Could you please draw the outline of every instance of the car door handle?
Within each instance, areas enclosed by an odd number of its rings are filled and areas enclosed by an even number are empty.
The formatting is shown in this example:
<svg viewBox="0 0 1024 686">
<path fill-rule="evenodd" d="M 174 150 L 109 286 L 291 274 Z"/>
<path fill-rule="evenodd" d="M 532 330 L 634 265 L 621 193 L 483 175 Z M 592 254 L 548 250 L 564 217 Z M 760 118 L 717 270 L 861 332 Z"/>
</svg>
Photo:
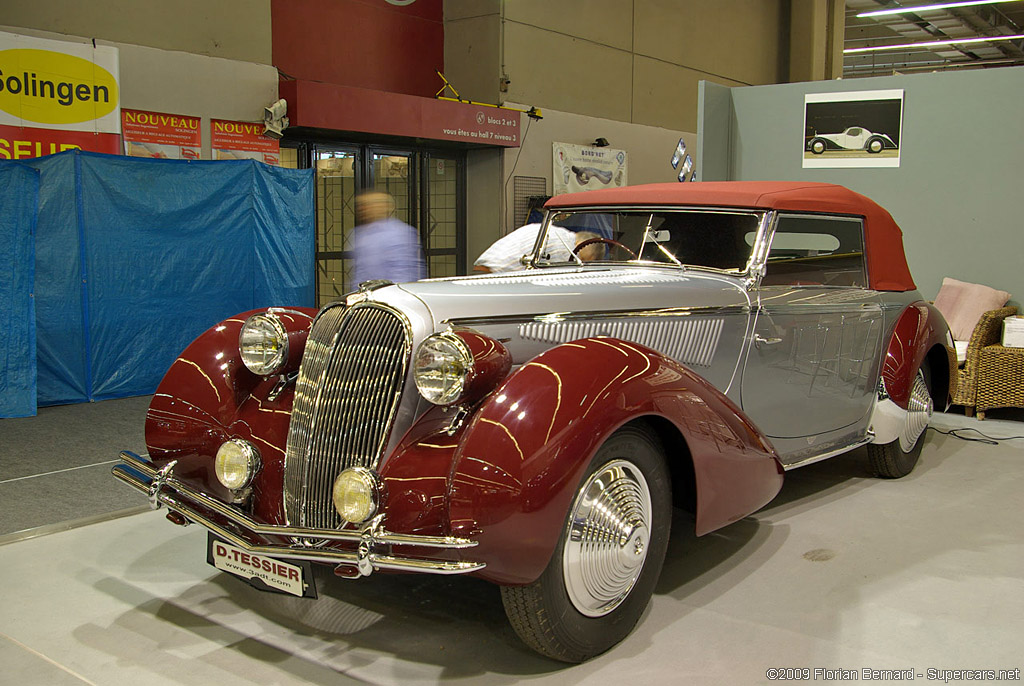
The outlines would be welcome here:
<svg viewBox="0 0 1024 686">
<path fill-rule="evenodd" d="M 767 346 L 776 345 L 782 342 L 783 339 L 781 337 L 765 338 L 758 334 L 754 334 L 754 341 L 755 347 L 760 348 L 763 344 L 763 346 Z"/>
</svg>

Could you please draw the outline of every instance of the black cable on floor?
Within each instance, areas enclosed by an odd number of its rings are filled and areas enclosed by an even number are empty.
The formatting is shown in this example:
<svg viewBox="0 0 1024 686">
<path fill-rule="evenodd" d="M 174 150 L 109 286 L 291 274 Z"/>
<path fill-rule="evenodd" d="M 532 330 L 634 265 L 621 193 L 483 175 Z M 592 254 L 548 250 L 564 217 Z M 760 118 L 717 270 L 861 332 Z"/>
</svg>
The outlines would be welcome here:
<svg viewBox="0 0 1024 686">
<path fill-rule="evenodd" d="M 1020 439 L 1024 439 L 1024 436 L 1010 436 L 997 439 L 982 433 L 979 429 L 969 428 L 955 429 L 948 431 L 944 431 L 930 426 L 927 428 L 940 434 L 951 436 L 958 439 L 971 442 L 978 442 L 989 445 L 999 445 L 1001 441 Z M 976 432 L 980 437 L 972 437 L 961 435 L 961 432 Z"/>
</svg>

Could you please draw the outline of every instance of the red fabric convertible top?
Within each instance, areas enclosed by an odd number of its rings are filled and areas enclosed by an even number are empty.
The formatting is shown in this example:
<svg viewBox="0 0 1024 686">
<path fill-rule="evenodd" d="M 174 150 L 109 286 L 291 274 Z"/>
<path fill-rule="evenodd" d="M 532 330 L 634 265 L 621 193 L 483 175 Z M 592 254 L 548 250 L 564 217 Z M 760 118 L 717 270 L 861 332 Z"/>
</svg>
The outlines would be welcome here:
<svg viewBox="0 0 1024 686">
<path fill-rule="evenodd" d="M 763 209 L 851 215 L 864 217 L 866 252 L 869 282 L 872 289 L 886 291 L 907 291 L 916 289 L 905 258 L 901 230 L 887 211 L 870 199 L 839 185 L 808 182 L 698 182 L 651 184 L 565 194 L 551 198 L 546 204 L 547 209 L 611 205 L 623 206 L 664 205 L 704 206 Z"/>
</svg>

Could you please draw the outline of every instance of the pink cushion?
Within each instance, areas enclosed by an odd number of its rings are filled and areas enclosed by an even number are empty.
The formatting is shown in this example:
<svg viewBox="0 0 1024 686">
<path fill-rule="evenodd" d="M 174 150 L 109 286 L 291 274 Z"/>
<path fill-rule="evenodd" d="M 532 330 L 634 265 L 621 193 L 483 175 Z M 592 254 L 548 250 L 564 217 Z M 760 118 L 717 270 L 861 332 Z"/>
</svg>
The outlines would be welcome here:
<svg viewBox="0 0 1024 686">
<path fill-rule="evenodd" d="M 945 318 L 955 340 L 965 341 L 969 340 L 979 320 L 985 312 L 1002 307 L 1012 297 L 1010 293 L 983 285 L 965 282 L 946 277 L 934 301 L 935 306 Z"/>
</svg>

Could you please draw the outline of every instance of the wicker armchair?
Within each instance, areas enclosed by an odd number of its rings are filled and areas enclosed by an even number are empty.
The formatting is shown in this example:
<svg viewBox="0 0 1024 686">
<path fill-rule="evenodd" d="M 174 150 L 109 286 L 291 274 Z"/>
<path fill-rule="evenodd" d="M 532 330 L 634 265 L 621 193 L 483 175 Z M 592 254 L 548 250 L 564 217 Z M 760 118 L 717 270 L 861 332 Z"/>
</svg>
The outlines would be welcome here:
<svg viewBox="0 0 1024 686">
<path fill-rule="evenodd" d="M 1008 407 L 1024 408 L 1024 347 L 1006 347 L 996 344 L 984 347 L 980 354 L 978 370 L 977 414 L 978 420 L 984 420 L 987 409 Z"/>
<path fill-rule="evenodd" d="M 964 365 L 958 370 L 958 386 L 951 403 L 964 406 L 966 416 L 973 416 L 977 402 L 977 394 L 979 374 L 979 360 L 982 348 L 1000 342 L 1003 319 L 1017 314 L 1018 309 L 1012 305 L 983 313 L 969 341 Z"/>
</svg>

